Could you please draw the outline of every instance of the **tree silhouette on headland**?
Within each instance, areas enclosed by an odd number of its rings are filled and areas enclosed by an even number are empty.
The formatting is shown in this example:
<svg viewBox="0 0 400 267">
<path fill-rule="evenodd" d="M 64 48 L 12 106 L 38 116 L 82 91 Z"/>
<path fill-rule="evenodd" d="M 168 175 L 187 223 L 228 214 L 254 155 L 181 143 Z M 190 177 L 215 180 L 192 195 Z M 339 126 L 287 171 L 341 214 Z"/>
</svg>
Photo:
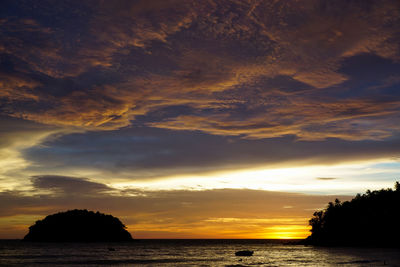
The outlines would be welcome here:
<svg viewBox="0 0 400 267">
<path fill-rule="evenodd" d="M 376 191 L 372 191 L 368 190 L 364 195 L 358 194 L 351 201 L 341 202 L 337 199 L 333 202 L 330 202 L 327 207 L 323 210 L 315 212 L 309 223 L 312 227 L 311 234 L 305 241 L 306 244 L 336 246 L 340 245 L 349 246 L 359 246 L 400 247 L 400 183 L 396 181 L 395 189 L 383 189 Z"/>
<path fill-rule="evenodd" d="M 50 215 L 42 220 L 38 220 L 35 224 L 29 227 L 29 233 L 24 237 L 24 241 L 55 242 L 103 242 L 126 241 L 131 241 L 132 239 L 130 234 L 126 229 L 125 225 L 117 218 L 113 216 L 86 210 L 79 210 L 75 209 Z"/>
</svg>

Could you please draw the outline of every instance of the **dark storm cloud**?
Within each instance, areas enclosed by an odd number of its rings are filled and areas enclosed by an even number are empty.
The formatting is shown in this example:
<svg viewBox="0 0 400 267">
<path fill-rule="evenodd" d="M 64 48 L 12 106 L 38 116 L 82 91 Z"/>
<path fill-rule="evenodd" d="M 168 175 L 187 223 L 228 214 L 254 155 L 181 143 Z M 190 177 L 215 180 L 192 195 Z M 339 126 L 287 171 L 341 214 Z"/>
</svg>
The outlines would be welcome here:
<svg viewBox="0 0 400 267">
<path fill-rule="evenodd" d="M 51 125 L 59 125 L 94 130 L 113 130 L 142 122 L 149 126 L 177 130 L 198 130 L 217 135 L 239 136 L 246 138 L 271 138 L 294 135 L 303 140 L 321 140 L 332 137 L 350 140 L 385 139 L 399 132 L 398 126 L 400 103 L 398 91 L 393 89 L 399 84 L 398 74 L 400 56 L 398 43 L 400 9 L 398 1 L 327 1 L 323 0 L 303 1 L 184 1 L 180 0 L 158 1 L 131 1 L 56 1 L 3 1 L 0 16 L 0 88 L 0 107 L 3 113 Z M 164 118 L 161 111 L 176 106 L 187 107 Z M 379 70 L 375 72 L 376 64 L 379 60 Z M 158 117 L 150 116 L 158 112 Z"/>
<path fill-rule="evenodd" d="M 116 131 L 78 133 L 65 136 L 45 142 L 39 147 L 35 147 L 25 151 L 24 157 L 35 163 L 30 169 L 37 172 L 58 171 L 72 171 L 76 169 L 92 169 L 101 170 L 111 176 L 129 172 L 129 179 L 150 178 L 185 173 L 212 171 L 231 168 L 236 169 L 245 167 L 261 165 L 266 166 L 295 166 L 303 164 L 328 164 L 371 159 L 399 157 L 400 140 L 396 138 L 384 141 L 346 141 L 338 139 L 331 139 L 323 141 L 299 141 L 292 136 L 281 138 L 248 140 L 237 137 L 223 137 L 196 132 L 163 130 L 143 127 L 121 129 Z"/>
<path fill-rule="evenodd" d="M 69 194 L 93 194 L 100 193 L 106 191 L 111 191 L 112 189 L 105 185 L 100 183 L 89 181 L 88 179 L 82 178 L 72 177 L 53 175 L 43 175 L 39 176 L 34 176 L 31 178 L 33 186 L 38 190 L 42 189 L 46 189 L 53 190 L 58 193 Z"/>
</svg>

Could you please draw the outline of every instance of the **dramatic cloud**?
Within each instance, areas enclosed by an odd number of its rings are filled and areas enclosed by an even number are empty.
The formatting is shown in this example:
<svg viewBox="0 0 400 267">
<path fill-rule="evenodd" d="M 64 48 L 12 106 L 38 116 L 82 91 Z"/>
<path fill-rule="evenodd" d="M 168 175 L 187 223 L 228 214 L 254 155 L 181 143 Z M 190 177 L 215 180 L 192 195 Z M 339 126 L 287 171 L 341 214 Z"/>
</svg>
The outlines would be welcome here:
<svg viewBox="0 0 400 267">
<path fill-rule="evenodd" d="M 28 184 L 24 179 L 23 171 L 32 163 L 23 156 L 24 150 L 39 144 L 48 137 L 57 133 L 59 131 L 52 127 L 47 126 L 27 121 L 24 121 L 0 116 L 0 165 L 0 191 L 23 186 Z"/>
<path fill-rule="evenodd" d="M 391 89 L 399 84 L 395 77 L 400 69 L 398 40 L 400 11 L 398 1 L 332 2 L 320 0 L 303 2 L 295 1 L 185 1 L 89 1 L 79 4 L 63 1 L 56 5 L 43 1 L 32 7 L 29 3 L 8 1 L 3 4 L 0 35 L 1 71 L 2 76 L 0 99 L 3 111 L 10 115 L 53 125 L 65 125 L 87 129 L 115 129 L 137 123 L 138 116 L 144 115 L 143 122 L 149 126 L 177 130 L 198 130 L 218 135 L 236 135 L 249 138 L 266 138 L 295 135 L 302 139 L 313 140 L 335 137 L 349 140 L 384 139 L 399 132 L 398 123 L 400 104 L 398 92 Z M 380 60 L 386 70 L 384 76 L 374 76 L 368 84 L 356 77 L 377 70 L 373 61 Z M 178 112 L 147 118 L 154 112 L 185 107 Z M 360 73 L 348 72 L 349 59 L 353 63 L 367 62 L 355 68 Z"/>
<path fill-rule="evenodd" d="M 185 131 L 176 131 L 139 127 L 121 129 L 117 131 L 82 133 L 76 133 L 45 141 L 42 145 L 25 150 L 24 157 L 34 163 L 29 170 L 39 174 L 49 172 L 72 175 L 78 175 L 85 172 L 98 180 L 103 175 L 105 180 L 115 178 L 131 179 L 138 180 L 151 178 L 155 179 L 168 176 L 227 170 L 237 170 L 252 167 L 293 167 L 305 165 L 334 164 L 369 160 L 398 158 L 399 154 L 400 139 L 393 139 L 385 141 L 346 141 L 335 139 L 320 141 L 297 141 L 294 137 L 276 138 L 265 140 L 254 139 L 250 140 L 237 137 L 225 137 Z"/>
<path fill-rule="evenodd" d="M 399 0 L 363 1 L 335 0 L 278 0 L 274 1 L 232 0 L 114 0 L 60 1 L 2 0 L 0 11 L 0 227 L 0 236 L 21 236 L 26 226 L 48 213 L 70 208 L 89 208 L 122 216 L 138 235 L 145 237 L 273 237 L 289 233 L 293 237 L 305 234 L 308 216 L 332 198 L 316 194 L 354 194 L 367 186 L 371 189 L 392 184 L 398 175 L 400 152 L 400 6 Z M 311 193 L 315 196 L 281 192 Z"/>
</svg>

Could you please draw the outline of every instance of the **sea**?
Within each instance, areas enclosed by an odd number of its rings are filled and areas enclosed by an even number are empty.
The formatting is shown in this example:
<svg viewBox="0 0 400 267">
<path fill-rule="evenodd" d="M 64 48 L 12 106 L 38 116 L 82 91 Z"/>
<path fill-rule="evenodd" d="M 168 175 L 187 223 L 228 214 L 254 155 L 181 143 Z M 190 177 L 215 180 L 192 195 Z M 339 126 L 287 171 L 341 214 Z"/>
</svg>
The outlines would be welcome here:
<svg viewBox="0 0 400 267">
<path fill-rule="evenodd" d="M 0 240 L 0 266 L 238 266 L 368 266 L 400 266 L 400 249 L 380 248 L 325 247 L 320 247 L 300 245 L 291 241 L 279 240 L 197 240 L 138 240 L 128 243 L 30 243 L 17 240 Z M 253 256 L 235 256 L 235 251 L 250 250 L 254 251 Z"/>
</svg>

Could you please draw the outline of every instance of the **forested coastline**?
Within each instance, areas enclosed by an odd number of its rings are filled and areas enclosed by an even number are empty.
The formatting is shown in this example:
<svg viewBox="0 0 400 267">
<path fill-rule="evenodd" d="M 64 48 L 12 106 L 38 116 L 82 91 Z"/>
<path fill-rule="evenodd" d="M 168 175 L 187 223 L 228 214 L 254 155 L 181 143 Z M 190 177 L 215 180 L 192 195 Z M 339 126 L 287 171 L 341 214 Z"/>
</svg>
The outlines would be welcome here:
<svg viewBox="0 0 400 267">
<path fill-rule="evenodd" d="M 329 246 L 364 246 L 387 247 L 400 247 L 400 183 L 396 181 L 394 190 L 390 188 L 373 191 L 368 190 L 365 194 L 358 194 L 350 201 L 342 202 L 336 198 L 335 202 L 330 202 L 324 210 L 316 211 L 313 216 L 309 221 L 312 228 L 310 236 L 305 240 L 305 244 Z"/>
</svg>

